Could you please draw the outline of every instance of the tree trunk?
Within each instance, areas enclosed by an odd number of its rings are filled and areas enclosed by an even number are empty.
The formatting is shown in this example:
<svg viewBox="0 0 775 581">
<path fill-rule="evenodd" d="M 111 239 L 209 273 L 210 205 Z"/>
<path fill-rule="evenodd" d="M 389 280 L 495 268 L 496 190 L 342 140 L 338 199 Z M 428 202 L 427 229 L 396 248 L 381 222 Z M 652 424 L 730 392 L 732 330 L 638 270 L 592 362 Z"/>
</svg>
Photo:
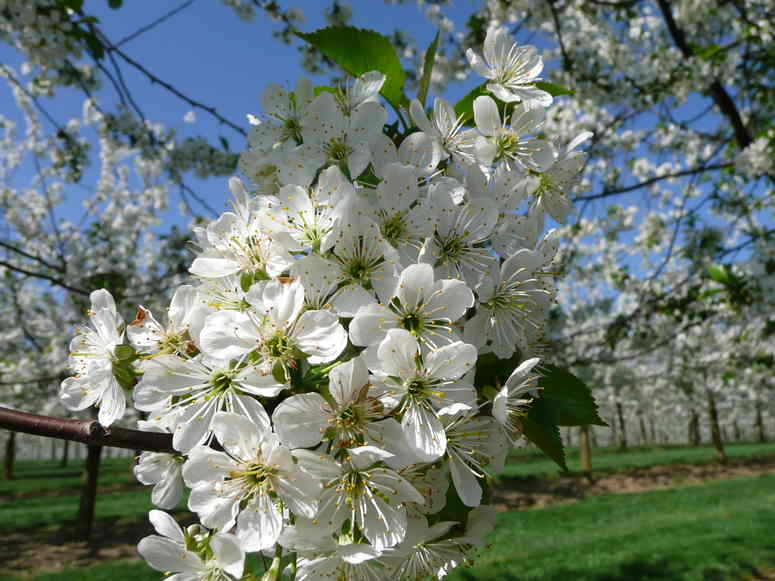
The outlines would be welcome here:
<svg viewBox="0 0 775 581">
<path fill-rule="evenodd" d="M 82 479 L 83 483 L 81 491 L 77 523 L 77 532 L 80 538 L 84 540 L 88 540 L 91 534 L 94 518 L 98 479 L 100 462 L 102 450 L 102 446 L 88 446 L 87 456 Z"/>
<path fill-rule="evenodd" d="M 700 445 L 699 414 L 695 410 L 691 410 L 688 428 L 688 440 L 690 445 L 696 447 Z"/>
<path fill-rule="evenodd" d="M 638 415 L 639 420 L 639 424 L 641 439 L 641 445 L 646 445 L 648 442 L 648 437 L 645 422 L 642 414 Z"/>
<path fill-rule="evenodd" d="M 714 396 L 711 390 L 706 388 L 706 394 L 712 442 L 714 447 L 717 459 L 722 463 L 726 462 L 727 458 L 725 453 L 718 420 L 718 415 Z"/>
<path fill-rule="evenodd" d="M 651 414 L 649 417 L 649 425 L 650 441 L 656 443 L 658 442 L 656 434 L 655 426 L 655 422 L 653 417 Z"/>
<path fill-rule="evenodd" d="M 619 425 L 619 449 L 624 450 L 628 448 L 626 428 L 624 421 L 623 407 L 621 402 L 617 402 L 616 407 Z"/>
<path fill-rule="evenodd" d="M 599 446 L 598 439 L 597 431 L 591 426 L 589 428 L 590 438 L 590 442 L 591 446 L 595 448 Z"/>
<path fill-rule="evenodd" d="M 10 431 L 6 442 L 4 460 L 4 469 L 3 471 L 5 480 L 11 480 L 14 476 L 14 468 L 16 452 L 16 431 Z"/>
<path fill-rule="evenodd" d="M 68 463 L 69 457 L 69 441 L 64 439 L 63 444 L 62 455 L 60 463 L 60 467 L 66 467 Z"/>
<path fill-rule="evenodd" d="M 742 440 L 740 427 L 738 422 L 737 419 L 735 419 L 732 426 L 733 430 L 734 439 L 736 442 L 740 442 Z"/>
<path fill-rule="evenodd" d="M 581 471 L 585 473 L 589 473 L 592 471 L 591 458 L 591 451 L 589 433 L 590 429 L 588 425 L 584 425 L 579 427 L 579 443 L 580 463 Z"/>
<path fill-rule="evenodd" d="M 766 436 L 762 412 L 762 406 L 761 402 L 757 400 L 755 409 L 756 409 L 755 427 L 756 433 L 756 439 L 762 443 L 766 442 Z"/>
</svg>

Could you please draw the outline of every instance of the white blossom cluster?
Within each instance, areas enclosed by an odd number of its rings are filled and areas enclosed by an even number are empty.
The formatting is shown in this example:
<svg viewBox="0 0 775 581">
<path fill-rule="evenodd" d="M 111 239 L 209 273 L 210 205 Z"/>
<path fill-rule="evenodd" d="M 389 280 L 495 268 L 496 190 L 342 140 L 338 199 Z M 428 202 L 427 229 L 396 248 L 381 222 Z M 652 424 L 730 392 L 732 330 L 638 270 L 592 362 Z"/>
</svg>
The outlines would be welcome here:
<svg viewBox="0 0 775 581">
<path fill-rule="evenodd" d="M 176 573 L 174 580 L 241 579 L 246 553 L 262 552 L 275 557 L 271 570 L 292 566 L 297 580 L 442 577 L 466 561 L 494 524 L 494 508 L 488 504 L 487 476 L 502 469 L 510 444 L 520 433 L 520 418 L 537 389 L 536 356 L 554 290 L 552 263 L 559 243 L 552 231 L 542 237 L 545 212 L 562 221 L 571 210 L 569 195 L 585 158 L 571 151 L 584 134 L 563 151 L 538 136 L 552 96 L 532 86 L 543 65 L 533 49 L 517 48 L 504 31 L 492 29 L 481 56 L 470 57 L 500 101 L 483 94 L 473 104 L 474 127 L 467 130 L 449 102 L 437 98 L 430 113 L 415 99 L 408 110 L 415 129 L 391 130 L 378 95 L 386 79 L 378 72 L 365 73 L 343 91 L 316 90 L 304 80 L 291 93 L 274 84 L 263 95 L 264 120 L 251 116 L 253 128 L 239 166 L 252 185 L 232 178 L 233 208 L 196 233 L 200 250 L 189 269 L 197 282 L 177 288 L 165 319 L 140 306 L 136 318 L 125 326 L 108 292 L 94 291 L 89 326 L 73 339 L 71 361 L 77 375 L 62 383 L 61 398 L 71 410 L 98 405 L 100 422 L 108 427 L 125 413 L 124 388 L 133 388 L 133 407 L 150 415 L 141 428 L 171 433 L 175 454 L 144 452 L 135 470 L 141 482 L 154 485 L 152 499 L 166 510 L 178 504 L 185 486 L 191 489 L 188 505 L 202 523 L 183 530 L 166 514 L 153 510 L 150 517 L 159 535 L 143 539 L 138 549 L 154 569 Z M 488 357 L 523 361 L 505 372 L 503 385 L 479 385 L 476 362 Z M 292 565 L 281 555 L 296 554 Z"/>
</svg>

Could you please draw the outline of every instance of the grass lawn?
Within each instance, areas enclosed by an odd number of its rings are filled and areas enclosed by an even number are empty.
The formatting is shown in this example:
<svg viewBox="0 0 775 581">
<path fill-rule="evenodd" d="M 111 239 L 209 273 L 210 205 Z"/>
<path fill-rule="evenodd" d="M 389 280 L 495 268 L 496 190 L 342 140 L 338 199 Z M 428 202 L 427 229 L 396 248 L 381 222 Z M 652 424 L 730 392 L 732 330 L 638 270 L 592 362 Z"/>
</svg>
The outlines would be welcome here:
<svg viewBox="0 0 775 581">
<path fill-rule="evenodd" d="M 592 466 L 594 471 L 610 471 L 658 465 L 681 464 L 697 464 L 715 461 L 714 449 L 710 446 L 694 447 L 650 447 L 634 449 L 623 453 L 612 449 L 594 449 L 592 455 Z M 539 453 L 516 450 L 501 476 L 505 477 L 552 476 L 560 473 L 560 469 L 556 464 Z M 775 443 L 742 443 L 725 445 L 725 450 L 730 459 L 769 455 L 775 455 Z M 580 470 L 579 458 L 576 450 L 571 450 L 568 454 L 567 462 L 569 470 L 575 472 Z"/>
<path fill-rule="evenodd" d="M 718 481 L 701 485 L 642 493 L 596 496 L 582 502 L 501 514 L 489 548 L 481 554 L 474 567 L 453 573 L 451 581 L 707 581 L 742 579 L 756 567 L 775 563 L 775 474 L 758 477 Z M 50 481 L 67 481 L 64 495 L 11 499 L 0 503 L 0 543 L 5 529 L 18 531 L 29 527 L 66 530 L 77 509 L 78 493 L 64 474 L 76 472 L 74 466 L 63 469 L 47 463 L 20 463 L 17 472 L 19 479 L 3 485 L 6 496 L 14 490 L 51 490 Z M 158 581 L 164 578 L 139 561 L 104 562 L 92 567 L 26 577 L 0 576 L 0 581 L 82 581 Z M 682 462 L 707 462 L 713 457 L 710 449 L 670 448 L 595 455 L 595 467 L 608 470 Z M 97 501 L 97 517 L 106 521 L 143 521 L 151 507 L 148 488 L 103 493 Z M 506 471 L 513 477 L 557 474 L 551 463 L 525 456 L 510 463 Z M 775 454 L 775 445 L 740 444 L 727 447 L 731 457 Z M 110 459 L 102 466 L 106 479 L 120 474 L 131 482 L 127 459 Z"/>
<path fill-rule="evenodd" d="M 449 579 L 456 581 L 710 581 L 729 579 L 741 579 L 755 567 L 775 562 L 775 474 L 760 477 L 720 481 L 702 485 L 643 493 L 598 496 L 578 503 L 502 514 L 491 538 L 492 545 L 482 553 L 474 567 L 454 573 Z"/>
</svg>

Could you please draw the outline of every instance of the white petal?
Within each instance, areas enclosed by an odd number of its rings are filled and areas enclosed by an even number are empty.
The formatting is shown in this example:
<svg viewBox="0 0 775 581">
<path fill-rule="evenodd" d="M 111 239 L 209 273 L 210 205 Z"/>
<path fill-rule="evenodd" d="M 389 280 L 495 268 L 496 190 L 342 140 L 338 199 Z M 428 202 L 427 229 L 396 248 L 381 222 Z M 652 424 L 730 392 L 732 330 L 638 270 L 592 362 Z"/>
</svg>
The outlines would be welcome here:
<svg viewBox="0 0 775 581">
<path fill-rule="evenodd" d="M 477 355 L 476 347 L 466 343 L 457 342 L 444 346 L 428 354 L 425 358 L 425 365 L 430 375 L 441 378 L 448 379 L 458 379 L 471 370 L 476 363 Z"/>
<path fill-rule="evenodd" d="M 219 412 L 214 415 L 212 426 L 212 430 L 222 447 L 231 455 L 244 460 L 254 457 L 262 439 L 271 432 L 266 425 L 257 425 L 244 416 L 227 412 Z"/>
<path fill-rule="evenodd" d="M 474 116 L 477 129 L 485 136 L 494 136 L 502 127 L 500 116 L 495 101 L 490 97 L 484 95 L 476 98 L 474 102 Z"/>
<path fill-rule="evenodd" d="M 138 545 L 138 551 L 153 569 L 164 572 L 194 572 L 202 569 L 203 565 L 198 556 L 192 552 L 187 550 L 178 543 L 166 538 L 153 535 L 142 539 Z"/>
<path fill-rule="evenodd" d="M 273 413 L 272 418 L 276 431 L 282 442 L 293 448 L 305 448 L 314 446 L 319 443 L 324 432 L 328 425 L 328 418 L 327 405 L 323 397 L 316 393 L 308 393 L 289 397 L 278 405 Z"/>
<path fill-rule="evenodd" d="M 183 543 L 184 539 L 182 529 L 175 519 L 167 513 L 159 510 L 151 510 L 149 513 L 149 520 L 158 534 L 178 542 Z"/>
<path fill-rule="evenodd" d="M 227 361 L 241 356 L 255 348 L 259 337 L 254 324 L 247 314 L 235 311 L 221 311 L 213 314 L 208 317 L 202 330 L 200 339 L 202 350 L 209 355 L 220 360 Z"/>
<path fill-rule="evenodd" d="M 211 537 L 209 545 L 213 552 L 214 558 L 219 567 L 236 579 L 241 579 L 244 569 L 245 554 L 236 538 L 232 535 L 216 533 Z"/>
<path fill-rule="evenodd" d="M 405 431 L 408 444 L 416 455 L 424 462 L 432 462 L 441 457 L 446 450 L 447 444 L 446 434 L 441 422 L 433 411 L 419 405 L 411 405 L 405 412 L 401 424 Z"/>
<path fill-rule="evenodd" d="M 347 332 L 339 323 L 338 317 L 330 311 L 316 310 L 303 312 L 293 329 L 292 336 L 302 351 L 309 356 L 308 361 L 312 364 L 325 363 L 333 360 L 347 347 Z"/>
</svg>

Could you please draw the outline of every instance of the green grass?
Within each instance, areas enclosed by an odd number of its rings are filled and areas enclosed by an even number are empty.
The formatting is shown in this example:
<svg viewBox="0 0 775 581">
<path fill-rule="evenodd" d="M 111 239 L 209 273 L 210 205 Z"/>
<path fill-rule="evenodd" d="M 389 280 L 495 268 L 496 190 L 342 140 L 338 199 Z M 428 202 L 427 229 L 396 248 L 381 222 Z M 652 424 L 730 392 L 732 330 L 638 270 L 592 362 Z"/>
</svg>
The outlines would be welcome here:
<svg viewBox="0 0 775 581">
<path fill-rule="evenodd" d="M 609 449 L 593 450 L 592 459 L 593 471 L 613 471 L 641 467 L 682 463 L 698 464 L 715 461 L 713 448 L 709 446 L 701 447 L 652 447 L 624 452 L 617 452 Z M 559 467 L 552 461 L 539 454 L 518 451 L 507 465 L 501 476 L 505 477 L 552 476 L 560 473 Z M 740 458 L 775 454 L 775 443 L 745 443 L 727 445 L 725 449 L 729 458 Z M 567 461 L 569 470 L 576 472 L 580 470 L 579 458 L 575 450 L 570 450 Z"/>
<path fill-rule="evenodd" d="M 145 563 L 136 561 L 124 561 L 120 560 L 87 568 L 40 574 L 33 577 L 0 576 L 0 581 L 125 581 L 160 581 L 164 578 L 163 574 L 150 569 Z"/>
<path fill-rule="evenodd" d="M 655 581 L 712 581 L 741 578 L 755 567 L 775 561 L 775 474 L 755 478 L 727 480 L 703 485 L 643 493 L 599 496 L 578 503 L 500 515 L 490 548 L 480 556 L 474 567 L 456 572 L 450 577 L 451 581 Z"/>
<path fill-rule="evenodd" d="M 755 478 L 728 480 L 697 486 L 643 493 L 599 496 L 579 503 L 501 514 L 489 548 L 480 555 L 473 567 L 456 571 L 449 577 L 450 581 L 715 581 L 742 579 L 756 567 L 775 561 L 775 474 Z M 37 575 L 34 581 L 159 581 L 163 577 L 139 562 L 116 561 L 88 568 Z M 20 577 L 0 576 L 0 581 L 21 581 Z"/>
<path fill-rule="evenodd" d="M 475 567 L 453 573 L 452 581 L 668 581 L 715 581 L 738 578 L 753 567 L 775 562 L 775 474 L 757 478 L 728 480 L 702 485 L 646 493 L 597 496 L 579 503 L 501 514 L 491 547 L 480 556 Z M 16 491 L 46 491 L 65 483 L 65 495 L 13 499 L 0 504 L 0 531 L 36 527 L 52 530 L 70 526 L 78 506 L 78 490 L 71 485 L 74 477 L 62 475 L 78 471 L 75 464 L 61 470 L 55 463 L 26 463 L 17 465 L 18 480 L 1 483 L 6 494 Z M 636 450 L 625 453 L 599 452 L 592 458 L 596 469 L 613 470 L 672 463 L 700 463 L 713 460 L 712 448 L 667 448 Z M 113 561 L 87 568 L 37 575 L 34 581 L 159 581 L 163 576 L 137 561 Z M 151 506 L 149 488 L 101 494 L 97 500 L 97 519 L 123 522 L 144 520 Z M 549 462 L 522 452 L 522 458 L 507 465 L 507 476 L 524 477 L 557 474 L 557 469 Z M 108 459 L 104 464 L 100 482 L 132 482 L 128 459 Z M 731 458 L 775 453 L 775 444 L 736 444 L 726 448 Z M 21 578 L 0 575 L 0 581 L 16 581 Z M 578 469 L 577 459 L 570 458 L 571 469 Z"/>
</svg>

